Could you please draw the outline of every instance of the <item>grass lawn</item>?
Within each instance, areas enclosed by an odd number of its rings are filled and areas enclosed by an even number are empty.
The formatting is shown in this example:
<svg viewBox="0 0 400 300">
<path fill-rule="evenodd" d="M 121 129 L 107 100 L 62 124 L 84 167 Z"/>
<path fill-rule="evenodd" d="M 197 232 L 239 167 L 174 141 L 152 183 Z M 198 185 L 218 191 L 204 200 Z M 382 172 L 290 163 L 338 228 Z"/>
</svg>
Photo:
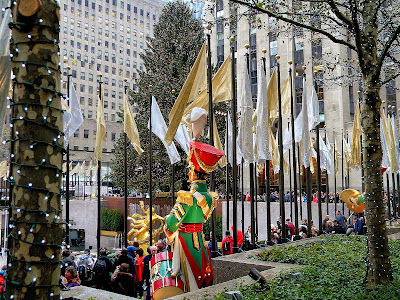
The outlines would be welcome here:
<svg viewBox="0 0 400 300">
<path fill-rule="evenodd" d="M 274 280 L 267 283 L 262 289 L 258 283 L 240 288 L 245 299 L 343 299 L 400 299 L 400 241 L 389 242 L 394 280 L 389 284 L 373 290 L 366 291 L 365 286 L 366 262 L 367 255 L 366 238 L 362 236 L 331 235 L 300 246 L 277 247 L 263 252 L 257 258 L 262 260 L 303 265 L 302 269 L 294 271 L 302 273 L 303 279 L 297 279 L 290 276 L 291 272 L 283 273 Z"/>
</svg>

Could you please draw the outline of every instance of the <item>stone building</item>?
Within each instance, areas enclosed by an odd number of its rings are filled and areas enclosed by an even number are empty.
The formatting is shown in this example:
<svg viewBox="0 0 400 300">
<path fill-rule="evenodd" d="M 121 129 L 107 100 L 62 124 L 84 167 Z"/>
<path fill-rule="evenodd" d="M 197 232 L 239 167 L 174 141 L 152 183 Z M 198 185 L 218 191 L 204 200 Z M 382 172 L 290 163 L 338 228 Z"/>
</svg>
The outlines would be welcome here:
<svg viewBox="0 0 400 300">
<path fill-rule="evenodd" d="M 354 107 L 362 93 L 358 93 L 362 88 L 358 80 L 350 80 L 355 71 L 350 65 L 354 54 L 343 45 L 335 44 L 322 35 L 299 29 L 283 29 L 279 27 L 276 20 L 260 14 L 253 18 L 242 15 L 248 9 L 239 5 L 237 12 L 233 8 L 233 3 L 227 0 L 219 0 L 215 1 L 206 1 L 206 21 L 212 25 L 211 34 L 211 41 L 212 63 L 216 65 L 221 64 L 230 53 L 232 45 L 235 49 L 235 55 L 237 66 L 237 96 L 241 95 L 243 76 L 246 67 L 245 54 L 249 52 L 250 64 L 251 89 L 255 107 L 257 95 L 257 73 L 261 58 L 265 56 L 266 60 L 267 79 L 272 73 L 273 69 L 276 65 L 276 55 L 280 55 L 281 83 L 288 75 L 289 61 L 293 61 L 293 86 L 297 114 L 301 110 L 303 66 L 306 66 L 307 90 L 309 95 L 314 83 L 313 67 L 322 65 L 324 70 L 316 75 L 317 92 L 319 100 L 321 126 L 320 133 L 325 138 L 325 130 L 331 145 L 336 139 L 336 148 L 341 154 L 342 150 L 342 134 L 351 141 L 351 136 L 353 127 Z M 351 170 L 349 175 L 342 179 L 342 168 L 340 159 L 336 180 L 338 191 L 342 190 L 342 186 L 361 190 L 361 170 Z M 396 113 L 397 107 L 398 91 L 393 87 L 398 85 L 398 80 L 392 83 L 392 87 L 382 88 L 382 99 L 386 99 L 386 105 Z M 338 57 L 347 58 L 350 64 L 345 65 L 334 65 L 333 60 Z M 329 176 L 329 189 L 333 192 L 335 177 L 332 170 Z M 274 190 L 278 182 L 278 176 L 271 176 L 271 183 Z M 249 190 L 248 172 L 245 171 L 245 190 Z M 289 190 L 289 176 L 285 173 L 285 189 Z M 324 171 L 322 175 L 323 189 L 325 189 L 326 176 Z M 284 115 L 283 122 L 285 129 L 289 116 Z M 265 181 L 260 178 L 260 187 L 263 192 Z M 233 35 L 237 40 L 232 43 L 229 39 Z M 256 20 L 259 18 L 261 22 L 252 22 L 248 20 Z M 244 48 L 246 44 L 250 45 L 249 49 Z M 266 54 L 262 53 L 265 48 Z M 314 174 L 314 185 L 316 179 Z"/>
</svg>

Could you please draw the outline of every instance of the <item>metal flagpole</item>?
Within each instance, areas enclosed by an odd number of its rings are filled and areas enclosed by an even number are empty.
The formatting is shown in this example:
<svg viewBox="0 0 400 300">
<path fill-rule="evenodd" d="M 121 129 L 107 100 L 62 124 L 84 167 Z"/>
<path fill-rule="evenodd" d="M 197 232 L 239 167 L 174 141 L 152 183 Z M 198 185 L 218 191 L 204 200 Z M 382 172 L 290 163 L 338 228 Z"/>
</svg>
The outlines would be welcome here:
<svg viewBox="0 0 400 300">
<path fill-rule="evenodd" d="M 346 184 L 346 189 L 348 189 L 350 185 L 350 169 L 349 162 L 347 162 L 347 169 Z M 348 146 L 349 144 L 349 135 L 347 131 L 346 133 L 346 139 Z"/>
<path fill-rule="evenodd" d="M 151 89 L 152 91 L 152 85 L 148 85 L 150 86 L 148 87 L 150 92 L 148 98 L 149 96 L 149 105 L 150 103 L 149 110 L 149 146 L 148 150 L 149 154 L 149 209 L 148 207 L 149 213 L 149 244 L 152 245 L 153 243 L 153 230 L 152 217 L 153 203 L 152 182 L 152 94 Z"/>
<path fill-rule="evenodd" d="M 320 142 L 319 140 L 320 136 L 319 127 L 320 129 L 320 125 L 319 123 L 316 127 L 316 138 L 317 158 L 317 186 L 318 206 L 318 213 L 319 227 L 319 231 L 322 232 L 322 206 L 321 187 L 321 170 L 320 149 Z M 314 71 L 314 83 L 315 91 L 316 93 L 318 88 L 316 80 L 317 71 Z"/>
<path fill-rule="evenodd" d="M 251 242 L 250 240 L 253 249 L 254 249 L 256 245 L 255 232 L 255 210 L 254 199 L 255 195 L 254 184 L 254 162 L 250 162 L 249 164 L 249 168 L 250 190 L 250 213 L 251 235 Z M 249 74 L 250 66 L 248 49 L 250 48 L 250 44 L 246 44 L 245 46 L 246 50 L 246 70 Z M 253 134 L 251 133 L 246 133 L 249 134 Z"/>
<path fill-rule="evenodd" d="M 125 131 L 124 136 L 124 247 L 127 248 L 128 246 L 127 234 L 128 234 L 128 191 L 127 176 L 127 134 Z M 128 91 L 127 78 L 124 79 L 125 85 L 125 95 Z"/>
<path fill-rule="evenodd" d="M 342 192 L 345 188 L 345 184 L 344 171 L 344 161 L 345 157 L 344 152 L 344 136 L 343 127 L 342 130 L 342 136 L 341 134 L 342 139 L 341 143 L 342 149 Z M 342 200 L 342 213 L 344 216 L 344 203 Z"/>
<path fill-rule="evenodd" d="M 172 175 L 171 190 L 171 205 L 174 206 L 175 189 L 175 164 L 172 164 L 171 167 L 172 171 Z"/>
<path fill-rule="evenodd" d="M 333 157 L 334 163 L 333 162 L 334 168 L 334 208 L 335 212 L 334 212 L 336 215 L 337 207 L 337 200 L 336 196 L 337 192 L 337 180 L 336 171 L 337 173 L 336 166 L 336 143 L 335 132 L 335 128 L 333 128 L 333 135 L 334 143 L 333 147 L 334 147 L 333 153 L 334 153 Z"/>
<path fill-rule="evenodd" d="M 233 229 L 234 233 L 237 232 L 237 206 L 238 178 L 237 155 L 236 141 L 237 137 L 237 104 L 236 91 L 235 68 L 235 50 L 234 45 L 235 37 L 230 37 L 231 45 L 231 64 L 232 98 L 231 106 L 232 116 L 232 171 L 233 180 L 232 183 L 233 205 Z M 238 252 L 237 234 L 233 234 L 234 239 L 233 252 L 236 253 Z M 244 224 L 242 221 L 242 233 L 244 233 Z"/>
<path fill-rule="evenodd" d="M 230 189 L 229 184 L 229 159 L 228 155 L 229 151 L 229 145 L 228 126 L 228 113 L 229 111 L 227 107 L 226 120 L 226 137 L 227 135 L 226 141 L 225 150 L 227 158 L 226 171 L 226 230 L 229 230 L 229 223 L 230 219 L 229 208 L 229 193 Z"/>
<path fill-rule="evenodd" d="M 244 194 L 244 161 L 242 157 L 241 166 L 241 171 L 240 175 L 241 179 L 241 188 L 242 208 L 242 232 L 244 233 L 245 228 L 244 225 L 244 219 L 245 215 L 244 208 L 244 203 L 245 199 Z"/>
<path fill-rule="evenodd" d="M 326 193 L 325 199 L 326 203 L 326 214 L 329 215 L 329 179 L 328 170 L 326 170 L 326 189 L 325 193 Z M 325 138 L 325 142 L 326 144 L 328 140 L 327 137 L 327 133 L 326 124 L 324 127 Z M 327 145 L 328 147 L 331 145 Z"/>
<path fill-rule="evenodd" d="M 266 200 L 265 198 L 267 213 L 267 244 L 272 244 L 271 239 L 271 204 L 270 206 L 271 200 L 270 179 L 270 160 L 266 160 L 265 165 L 265 174 L 266 194 Z M 268 50 L 264 49 L 262 51 L 264 55 L 262 58 L 263 66 L 263 70 L 266 75 L 266 61 L 265 54 Z"/>
<path fill-rule="evenodd" d="M 255 169 L 254 167 L 255 175 L 254 173 L 255 183 L 255 231 L 256 243 L 258 240 L 258 195 L 259 197 L 258 188 L 259 187 L 258 180 L 257 165 L 255 162 Z"/>
<path fill-rule="evenodd" d="M 69 144 L 69 142 L 66 151 L 66 163 L 67 167 L 66 174 L 66 222 L 65 239 L 66 245 L 69 245 L 70 240 L 69 237 L 70 236 L 69 231 L 69 222 L 70 198 L 70 194 L 69 190 L 70 186 L 70 177 L 69 162 L 70 164 L 69 149 L 70 149 Z M 70 74 L 70 66 L 67 66 L 67 103 L 69 107 L 70 102 L 69 100 L 70 94 L 70 90 L 71 78 L 72 74 Z"/>
<path fill-rule="evenodd" d="M 294 205 L 294 210 L 295 218 L 294 216 L 295 226 L 295 235 L 298 236 L 299 234 L 299 223 L 298 216 L 299 212 L 297 198 L 298 194 L 297 193 L 298 186 L 297 188 L 297 180 L 296 176 L 297 171 L 296 164 L 296 153 L 295 130 L 294 118 L 295 114 L 295 100 L 293 96 L 293 85 L 292 70 L 291 65 L 292 67 L 292 61 L 288 61 L 289 67 L 290 84 L 291 90 L 291 118 L 292 140 L 292 156 L 293 178 L 293 185 L 294 191 L 293 195 Z M 299 172 L 300 174 L 300 170 L 299 168 Z M 293 223 L 293 219 L 292 217 L 292 221 Z"/>
<path fill-rule="evenodd" d="M 308 237 L 311 237 L 311 229 L 312 211 L 311 207 L 312 197 L 312 180 L 311 169 L 309 165 L 306 169 L 306 184 L 307 204 L 307 233 Z M 304 75 L 304 79 L 306 79 L 306 74 L 305 72 L 306 68 L 307 67 L 303 66 Z M 310 162 L 310 164 L 313 164 L 313 161 L 311 157 Z M 307 112 L 302 112 L 305 113 Z"/>
<path fill-rule="evenodd" d="M 303 218 L 303 213 L 302 204 L 303 200 L 302 198 L 303 192 L 302 179 L 304 174 L 302 175 L 301 176 L 302 168 L 300 161 L 300 149 L 299 142 L 297 146 L 298 153 L 298 157 L 297 161 L 299 169 L 299 180 L 300 200 L 299 204 L 300 216 L 300 220 L 304 219 Z M 297 199 L 296 200 L 297 202 Z"/>
<path fill-rule="evenodd" d="M 290 220 L 293 221 L 293 205 L 292 188 L 292 171 L 291 154 L 291 149 L 287 150 L 289 151 L 288 155 L 289 159 L 289 192 L 290 210 Z M 289 123 L 288 126 L 290 126 Z"/>
<path fill-rule="evenodd" d="M 98 163 L 97 176 L 97 194 L 98 192 L 97 199 L 97 223 L 98 221 L 97 228 L 97 257 L 99 257 L 100 249 L 100 238 L 101 218 L 101 160 L 99 159 L 97 163 Z M 101 98 L 101 102 L 103 105 L 102 92 L 102 83 L 101 79 L 103 74 L 99 74 L 99 94 Z M 96 133 L 99 134 L 99 132 Z"/>
<path fill-rule="evenodd" d="M 284 173 L 283 150 L 283 137 L 282 133 L 283 129 L 282 110 L 281 92 L 280 81 L 280 65 L 279 61 L 280 57 L 279 55 L 276 56 L 277 64 L 277 71 L 278 93 L 278 145 L 280 161 L 279 166 L 279 194 L 280 210 L 281 224 L 282 242 L 287 242 L 287 236 L 285 219 L 285 212 L 284 189 Z"/>
<path fill-rule="evenodd" d="M 207 75 L 208 97 L 209 121 L 209 141 L 211 146 L 214 146 L 213 126 L 214 122 L 213 104 L 212 85 L 212 76 L 211 53 L 211 47 L 210 34 L 207 34 Z M 215 245 L 216 237 L 216 214 L 215 209 L 212 213 L 212 218 L 211 222 L 212 228 L 212 242 L 213 240 L 211 252 L 212 257 L 216 257 L 218 253 Z M 211 172 L 210 177 L 210 190 L 215 192 L 215 172 Z M 237 238 L 237 233 L 234 232 L 233 235 Z M 207 30 L 211 30 L 210 26 L 208 26 Z"/>
</svg>

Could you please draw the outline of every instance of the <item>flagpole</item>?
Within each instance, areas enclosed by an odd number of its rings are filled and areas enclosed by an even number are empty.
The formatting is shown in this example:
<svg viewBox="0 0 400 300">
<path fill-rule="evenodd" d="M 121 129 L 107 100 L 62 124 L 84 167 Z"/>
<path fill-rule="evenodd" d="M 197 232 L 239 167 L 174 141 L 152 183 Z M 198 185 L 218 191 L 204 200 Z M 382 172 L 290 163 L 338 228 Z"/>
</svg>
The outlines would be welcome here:
<svg viewBox="0 0 400 300">
<path fill-rule="evenodd" d="M 320 134 L 319 130 L 320 128 L 320 124 L 319 122 L 315 129 L 316 131 L 316 137 L 317 157 L 317 186 L 318 206 L 318 212 L 319 228 L 319 232 L 322 232 L 322 209 L 321 188 L 321 170 L 320 149 L 320 140 L 319 142 Z M 315 92 L 317 92 L 318 87 L 317 85 L 316 76 L 318 72 L 319 71 L 314 71 L 314 84 Z M 319 119 L 319 114 L 318 117 Z"/>
<path fill-rule="evenodd" d="M 336 143 L 335 132 L 335 128 L 333 128 L 333 132 L 334 146 L 333 144 L 334 149 L 333 153 L 334 153 L 333 157 L 334 161 L 333 166 L 334 164 L 334 208 L 335 212 L 334 212 L 336 215 L 337 207 L 337 200 L 336 196 L 337 192 L 337 187 L 336 164 Z"/>
<path fill-rule="evenodd" d="M 298 213 L 297 190 L 297 180 L 296 175 L 297 171 L 296 166 L 296 153 L 295 148 L 296 150 L 295 133 L 294 119 L 295 113 L 295 104 L 293 94 L 293 90 L 292 65 L 292 61 L 288 61 L 289 67 L 290 84 L 291 90 L 291 118 L 292 140 L 292 156 L 293 178 L 293 184 L 294 192 L 293 197 L 294 201 L 295 227 L 295 236 L 297 237 L 299 234 L 299 222 L 298 217 L 299 211 Z M 300 174 L 300 170 L 299 168 L 299 172 Z M 292 221 L 293 223 L 293 218 Z"/>
<path fill-rule="evenodd" d="M 306 184 L 307 204 L 307 233 L 308 237 L 311 237 L 311 228 L 312 210 L 311 206 L 312 198 L 312 178 L 310 165 L 313 164 L 312 156 L 310 160 L 310 164 L 306 169 Z M 304 81 L 306 81 L 306 74 L 305 69 L 306 71 L 306 66 L 303 66 L 303 72 Z M 303 114 L 308 112 L 303 110 Z M 308 142 L 302 141 L 305 143 L 309 144 L 308 140 Z M 304 85 L 303 87 L 303 94 L 304 92 Z M 307 129 L 308 131 L 308 127 L 307 125 Z M 307 100 L 308 99 L 304 100 L 307 101 Z"/>
<path fill-rule="evenodd" d="M 101 161 L 102 160 L 98 159 L 97 180 L 97 194 L 98 192 L 97 199 L 97 213 L 98 211 L 97 218 L 97 257 L 99 257 L 100 253 L 100 238 L 101 218 Z M 103 106 L 102 91 L 102 83 L 104 83 L 100 80 L 102 79 L 102 74 L 99 74 L 99 82 L 98 80 L 99 86 L 99 93 L 101 101 L 100 102 Z M 96 132 L 96 134 L 101 134 L 98 132 Z"/>
<path fill-rule="evenodd" d="M 344 131 L 342 127 L 341 132 L 342 130 L 341 138 L 342 136 L 342 142 L 341 140 L 342 146 L 341 144 L 342 148 L 342 192 L 345 188 L 345 184 L 344 171 L 344 161 L 345 157 L 344 150 Z M 342 199 L 342 213 L 344 216 L 344 202 Z"/>
<path fill-rule="evenodd" d="M 229 188 L 229 153 L 229 145 L 228 126 L 228 115 L 229 109 L 227 106 L 226 121 L 226 134 L 227 138 L 225 142 L 226 142 L 225 148 L 225 152 L 227 156 L 226 173 L 226 230 L 229 230 Z"/>
<path fill-rule="evenodd" d="M 214 122 L 213 104 L 212 85 L 212 76 L 211 53 L 211 38 L 208 32 L 206 36 L 207 40 L 207 81 L 208 99 L 209 121 L 209 141 L 211 146 L 214 146 L 214 138 L 213 134 Z M 216 213 L 213 209 L 211 220 L 212 235 L 212 239 L 213 243 L 212 244 L 211 255 L 213 258 L 217 256 L 218 252 L 216 248 L 216 245 L 214 241 L 216 241 Z M 211 171 L 210 178 L 210 190 L 215 192 L 215 173 Z M 237 233 L 233 232 L 233 236 L 237 239 Z M 211 26 L 208 24 L 207 28 L 210 32 Z"/>
<path fill-rule="evenodd" d="M 240 175 L 241 183 L 241 187 L 242 209 L 242 231 L 243 233 L 245 229 L 244 224 L 245 213 L 244 210 L 244 205 L 245 197 L 243 197 L 244 195 L 244 160 L 242 157 L 241 164 L 241 171 Z"/>
<path fill-rule="evenodd" d="M 282 133 L 283 129 L 282 110 L 282 106 L 280 80 L 280 64 L 279 62 L 280 56 L 276 54 L 277 66 L 277 71 L 278 93 L 278 137 L 279 155 L 280 159 L 279 164 L 279 196 L 280 208 L 281 224 L 282 242 L 286 242 L 287 240 L 286 224 L 285 221 L 286 220 L 285 215 L 284 189 L 284 161 L 283 154 L 283 137 Z"/>
<path fill-rule="evenodd" d="M 256 244 L 255 235 L 255 218 L 254 191 L 254 163 L 250 161 L 249 166 L 250 190 L 250 213 L 251 235 L 251 241 L 252 249 L 255 249 Z M 249 43 L 245 45 L 246 51 L 246 69 L 247 75 L 244 76 L 248 76 L 250 75 L 249 56 L 248 50 L 250 47 Z M 246 134 L 252 134 L 252 132 L 248 133 L 243 133 Z"/>
<path fill-rule="evenodd" d="M 152 221 L 153 200 L 152 193 L 152 140 L 152 95 L 151 91 L 152 89 L 152 85 L 148 86 L 150 92 L 149 95 L 149 145 L 148 149 L 149 157 L 149 209 L 148 207 L 149 215 L 149 245 L 153 245 Z"/>
<path fill-rule="evenodd" d="M 350 183 L 350 177 L 349 179 L 350 173 L 350 168 L 349 163 L 346 159 L 347 167 L 346 183 L 346 187 L 348 190 Z M 347 130 L 346 132 L 346 139 L 348 146 L 349 144 L 349 135 Z"/>
<path fill-rule="evenodd" d="M 67 166 L 66 175 L 66 224 L 65 239 L 66 245 L 70 245 L 69 232 L 69 223 L 70 219 L 69 215 L 70 205 L 70 197 L 69 190 L 70 180 L 69 182 L 70 177 L 69 162 L 70 164 L 69 149 L 70 149 L 69 144 L 69 142 L 66 151 L 66 162 Z M 68 107 L 70 104 L 69 98 L 70 96 L 70 90 L 71 78 L 72 74 L 69 72 L 71 68 L 70 66 L 67 66 L 67 101 Z"/>
<path fill-rule="evenodd" d="M 230 38 L 231 46 L 231 72 L 232 100 L 231 104 L 232 118 L 232 173 L 233 180 L 232 183 L 233 205 L 233 229 L 234 233 L 237 232 L 237 201 L 238 181 L 237 152 L 236 139 L 237 141 L 237 105 L 235 71 L 235 49 L 234 44 L 235 38 L 234 36 Z M 239 249 L 237 241 L 237 234 L 233 234 L 234 241 L 233 250 L 234 253 L 237 253 Z M 242 232 L 244 235 L 244 224 L 242 221 Z"/>
<path fill-rule="evenodd" d="M 255 165 L 254 169 L 255 187 L 255 231 L 256 243 L 258 240 L 258 186 L 259 188 L 258 182 L 257 169 L 257 165 L 258 164 L 254 163 Z"/>
<path fill-rule="evenodd" d="M 266 199 L 265 199 L 267 207 L 267 244 L 272 244 L 271 239 L 271 200 L 270 179 L 270 160 L 266 160 L 265 165 L 265 174 L 266 194 Z M 264 49 L 262 51 L 264 55 L 262 58 L 263 64 L 263 70 L 266 75 L 266 61 L 265 54 L 268 50 Z"/>
<path fill-rule="evenodd" d="M 290 220 L 292 223 L 293 219 L 293 207 L 292 190 L 292 173 L 291 150 L 289 147 L 288 151 L 289 165 L 289 193 L 290 211 Z M 288 127 L 290 126 L 288 121 Z"/>
<path fill-rule="evenodd" d="M 325 197 L 326 205 L 326 214 L 329 215 L 329 179 L 328 170 L 326 170 L 326 193 Z M 325 141 L 326 145 L 328 140 L 327 137 L 327 130 L 326 125 L 324 125 Z M 330 147 L 330 145 L 327 146 Z"/>
<path fill-rule="evenodd" d="M 127 248 L 128 246 L 127 234 L 128 232 L 128 195 L 127 174 L 127 134 L 125 131 L 124 136 L 124 247 Z M 124 78 L 125 85 L 124 90 L 126 95 L 128 91 L 127 78 Z"/>
<path fill-rule="evenodd" d="M 297 161 L 299 169 L 299 182 L 300 200 L 299 204 L 300 216 L 300 220 L 304 219 L 303 218 L 302 201 L 303 190 L 302 181 L 303 176 L 301 175 L 302 171 L 302 167 L 300 161 L 300 147 L 299 142 L 297 146 L 298 153 L 298 157 Z M 296 201 L 297 203 L 297 198 Z M 298 226 L 297 227 L 298 229 Z"/>
</svg>

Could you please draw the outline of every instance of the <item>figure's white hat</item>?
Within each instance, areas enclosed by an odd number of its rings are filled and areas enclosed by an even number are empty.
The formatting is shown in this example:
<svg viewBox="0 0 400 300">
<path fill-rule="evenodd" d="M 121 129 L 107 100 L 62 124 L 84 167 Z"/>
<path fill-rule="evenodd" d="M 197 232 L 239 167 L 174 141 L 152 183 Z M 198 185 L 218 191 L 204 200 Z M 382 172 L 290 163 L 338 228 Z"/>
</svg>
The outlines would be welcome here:
<svg viewBox="0 0 400 300">
<path fill-rule="evenodd" d="M 194 139 L 198 139 L 206 125 L 207 121 L 207 113 L 205 109 L 199 107 L 195 107 L 190 114 L 186 115 L 185 119 L 187 120 L 185 121 L 192 124 L 192 128 L 193 134 Z"/>
</svg>

